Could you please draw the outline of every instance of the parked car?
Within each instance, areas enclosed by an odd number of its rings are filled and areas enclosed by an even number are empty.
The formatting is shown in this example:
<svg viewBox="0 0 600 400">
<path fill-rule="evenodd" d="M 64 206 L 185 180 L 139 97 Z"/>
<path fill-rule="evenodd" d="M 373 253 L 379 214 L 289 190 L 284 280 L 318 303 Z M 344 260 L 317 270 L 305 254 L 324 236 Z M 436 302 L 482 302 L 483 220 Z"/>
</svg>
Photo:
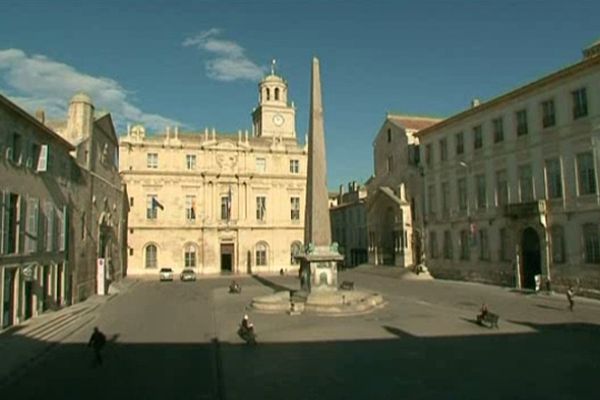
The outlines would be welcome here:
<svg viewBox="0 0 600 400">
<path fill-rule="evenodd" d="M 195 281 L 196 279 L 196 274 L 194 270 L 190 268 L 184 268 L 180 276 L 181 281 Z"/>
<path fill-rule="evenodd" d="M 173 281 L 173 269 L 171 268 L 161 268 L 159 273 L 159 277 L 160 281 Z"/>
</svg>

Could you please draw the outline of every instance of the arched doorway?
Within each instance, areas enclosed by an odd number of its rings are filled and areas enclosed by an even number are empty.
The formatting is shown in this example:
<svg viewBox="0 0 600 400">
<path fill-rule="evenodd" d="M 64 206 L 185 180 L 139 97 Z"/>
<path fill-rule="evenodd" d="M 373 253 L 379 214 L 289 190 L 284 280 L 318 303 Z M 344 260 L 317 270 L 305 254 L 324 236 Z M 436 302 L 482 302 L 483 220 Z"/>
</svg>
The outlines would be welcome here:
<svg viewBox="0 0 600 400">
<path fill-rule="evenodd" d="M 541 264 L 540 241 L 539 236 L 535 229 L 528 227 L 523 231 L 521 245 L 522 243 L 522 272 L 521 283 L 523 288 L 535 289 L 535 276 L 541 273 Z"/>
<path fill-rule="evenodd" d="M 390 206 L 386 210 L 381 221 L 382 231 L 381 240 L 382 258 L 381 263 L 385 265 L 394 265 L 395 261 L 395 251 L 394 247 L 395 241 L 395 234 L 394 229 L 395 215 L 394 208 Z"/>
</svg>

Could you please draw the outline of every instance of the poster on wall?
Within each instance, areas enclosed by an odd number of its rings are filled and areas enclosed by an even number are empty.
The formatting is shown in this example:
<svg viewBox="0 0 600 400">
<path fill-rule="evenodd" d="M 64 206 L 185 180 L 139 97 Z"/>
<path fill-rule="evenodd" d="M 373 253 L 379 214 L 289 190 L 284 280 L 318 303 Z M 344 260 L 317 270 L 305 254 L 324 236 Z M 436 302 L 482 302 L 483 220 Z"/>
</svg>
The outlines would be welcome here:
<svg viewBox="0 0 600 400">
<path fill-rule="evenodd" d="M 105 259 L 103 258 L 98 258 L 97 263 L 97 274 L 96 278 L 97 286 L 97 294 L 100 295 L 105 295 L 105 287 L 106 279 L 105 281 L 106 271 L 105 273 L 106 268 Z"/>
</svg>

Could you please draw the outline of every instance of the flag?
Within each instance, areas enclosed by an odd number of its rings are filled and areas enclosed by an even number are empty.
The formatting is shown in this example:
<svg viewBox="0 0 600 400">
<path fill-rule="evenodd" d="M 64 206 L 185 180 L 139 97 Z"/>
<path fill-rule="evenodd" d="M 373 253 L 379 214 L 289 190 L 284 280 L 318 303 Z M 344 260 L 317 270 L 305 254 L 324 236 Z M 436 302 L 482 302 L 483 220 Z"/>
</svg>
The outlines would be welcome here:
<svg viewBox="0 0 600 400">
<path fill-rule="evenodd" d="M 152 197 L 152 208 L 155 209 L 158 207 L 159 208 L 162 210 L 164 210 L 164 206 L 158 201 L 156 197 Z"/>
<path fill-rule="evenodd" d="M 232 193 L 231 186 L 229 186 L 227 201 L 227 220 L 229 220 L 231 216 L 232 198 Z"/>
<path fill-rule="evenodd" d="M 192 200 L 191 204 L 190 213 L 190 219 L 194 219 L 196 218 L 195 207 L 195 200 Z"/>
</svg>

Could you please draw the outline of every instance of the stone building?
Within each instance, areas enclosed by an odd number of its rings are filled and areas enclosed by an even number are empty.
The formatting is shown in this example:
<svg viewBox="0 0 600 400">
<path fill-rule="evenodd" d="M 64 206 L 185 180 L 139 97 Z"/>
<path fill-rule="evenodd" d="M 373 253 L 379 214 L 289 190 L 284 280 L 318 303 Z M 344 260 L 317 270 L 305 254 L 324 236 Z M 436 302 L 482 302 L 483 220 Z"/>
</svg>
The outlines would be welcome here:
<svg viewBox="0 0 600 400">
<path fill-rule="evenodd" d="M 547 282 L 560 289 L 571 283 L 589 294 L 600 289 L 600 195 L 598 183 L 598 171 L 600 151 L 600 60 L 598 43 L 585 51 L 583 60 L 486 102 L 474 101 L 471 108 L 417 133 L 424 154 L 421 160 L 425 174 L 425 189 L 428 267 L 434 276 L 491 282 L 524 288 L 536 288 L 536 280 L 544 287 Z"/>
<path fill-rule="evenodd" d="M 348 191 L 344 193 L 344 186 L 341 184 L 335 205 L 330 207 L 330 216 L 331 222 L 332 240 L 340 245 L 339 250 L 344 257 L 344 266 L 349 267 L 368 262 L 367 245 L 366 197 L 366 188 L 354 181 L 348 184 Z"/>
<path fill-rule="evenodd" d="M 235 134 L 217 133 L 215 129 L 183 133 L 176 127 L 160 134 L 148 135 L 140 124 L 132 127 L 120 141 L 121 155 L 120 169 L 128 188 L 131 211 L 129 223 L 129 272 L 137 274 L 156 274 L 161 267 L 171 267 L 177 272 L 186 267 L 193 268 L 198 274 L 275 272 L 299 268 L 292 255 L 302 248 L 306 178 L 306 146 L 298 144 L 295 127 L 295 106 L 288 101 L 288 84 L 272 70 L 259 84 L 259 103 L 252 113 L 252 130 Z"/>
<path fill-rule="evenodd" d="M 415 133 L 440 121 L 435 118 L 392 114 L 388 114 L 373 142 L 374 154 L 374 174 L 366 184 L 368 194 L 366 204 L 368 240 L 368 263 L 376 265 L 391 265 L 409 267 L 419 263 L 423 247 L 421 238 L 422 222 L 418 217 L 421 206 L 418 202 L 422 188 L 422 182 L 419 166 L 419 146 Z"/>
<path fill-rule="evenodd" d="M 51 128 L 42 111 L 38 112 L 35 118 L 4 97 L 0 95 L 0 262 L 0 329 L 19 323 L 48 309 L 61 307 L 83 299 L 96 292 L 96 267 L 98 257 L 103 256 L 112 267 L 108 279 L 115 280 L 122 276 L 125 266 L 121 257 L 123 238 L 118 227 L 126 228 L 126 211 L 123 207 L 123 190 L 115 163 L 118 149 L 110 115 L 94 115 L 90 99 L 84 95 L 76 95 L 70 103 L 68 121 L 56 124 L 60 131 Z"/>
</svg>

